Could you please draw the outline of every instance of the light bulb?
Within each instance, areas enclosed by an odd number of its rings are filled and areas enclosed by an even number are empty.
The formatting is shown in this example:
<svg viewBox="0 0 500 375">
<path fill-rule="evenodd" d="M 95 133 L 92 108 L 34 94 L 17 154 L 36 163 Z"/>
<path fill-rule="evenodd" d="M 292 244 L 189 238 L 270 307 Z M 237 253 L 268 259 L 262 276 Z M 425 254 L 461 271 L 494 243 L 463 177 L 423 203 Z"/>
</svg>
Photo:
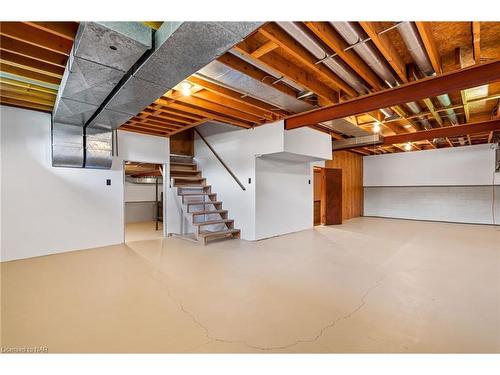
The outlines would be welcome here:
<svg viewBox="0 0 500 375">
<path fill-rule="evenodd" d="M 378 122 L 376 122 L 373 127 L 373 129 L 372 129 L 374 133 L 379 133 L 381 129 L 380 127 L 380 123 Z"/>
<path fill-rule="evenodd" d="M 406 151 L 410 151 L 412 148 L 412 147 L 411 143 L 407 142 L 409 143 L 406 143 L 404 147 Z"/>
<path fill-rule="evenodd" d="M 183 96 L 190 96 L 191 94 L 191 87 L 192 87 L 190 83 L 185 81 L 180 84 L 181 92 Z"/>
</svg>

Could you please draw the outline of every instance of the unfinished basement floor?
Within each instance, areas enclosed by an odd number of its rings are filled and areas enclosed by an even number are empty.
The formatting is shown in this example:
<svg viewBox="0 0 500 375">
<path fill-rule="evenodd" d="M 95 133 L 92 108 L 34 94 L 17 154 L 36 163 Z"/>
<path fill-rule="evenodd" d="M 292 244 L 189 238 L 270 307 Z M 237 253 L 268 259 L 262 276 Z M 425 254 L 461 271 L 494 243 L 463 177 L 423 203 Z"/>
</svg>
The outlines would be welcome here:
<svg viewBox="0 0 500 375">
<path fill-rule="evenodd" d="M 336 227 L 322 227 L 257 242 L 231 240 L 204 246 L 174 238 L 151 240 L 2 263 L 2 347 L 46 346 L 50 352 L 385 352 L 500 352 L 500 227 L 367 218 L 358 218 Z"/>
</svg>

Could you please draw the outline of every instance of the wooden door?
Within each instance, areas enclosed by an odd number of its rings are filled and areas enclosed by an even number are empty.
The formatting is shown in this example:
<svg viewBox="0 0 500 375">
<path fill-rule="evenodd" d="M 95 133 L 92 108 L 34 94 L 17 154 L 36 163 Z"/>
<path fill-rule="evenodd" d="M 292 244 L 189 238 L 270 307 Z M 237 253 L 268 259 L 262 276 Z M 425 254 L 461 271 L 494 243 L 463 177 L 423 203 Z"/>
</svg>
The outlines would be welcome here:
<svg viewBox="0 0 500 375">
<path fill-rule="evenodd" d="M 329 225 L 342 224 L 342 169 L 336 169 L 326 168 L 323 170 L 324 182 L 324 195 L 322 201 L 324 208 L 324 224 Z"/>
</svg>

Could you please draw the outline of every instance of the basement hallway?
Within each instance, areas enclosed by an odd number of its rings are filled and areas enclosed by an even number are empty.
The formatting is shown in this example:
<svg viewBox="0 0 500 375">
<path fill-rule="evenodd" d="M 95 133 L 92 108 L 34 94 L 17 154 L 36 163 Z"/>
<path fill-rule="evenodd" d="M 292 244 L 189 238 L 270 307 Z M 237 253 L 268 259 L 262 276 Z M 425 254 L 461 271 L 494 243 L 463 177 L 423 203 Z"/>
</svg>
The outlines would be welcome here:
<svg viewBox="0 0 500 375">
<path fill-rule="evenodd" d="M 156 239 L 1 263 L 2 312 L 2 347 L 44 346 L 51 352 L 136 352 L 193 353 L 238 352 L 331 353 L 500 352 L 500 228 L 486 225 L 468 225 L 370 218 L 356 218 L 334 227 L 322 227 L 255 242 L 235 240 L 214 243 L 204 246 L 174 238 Z"/>
</svg>

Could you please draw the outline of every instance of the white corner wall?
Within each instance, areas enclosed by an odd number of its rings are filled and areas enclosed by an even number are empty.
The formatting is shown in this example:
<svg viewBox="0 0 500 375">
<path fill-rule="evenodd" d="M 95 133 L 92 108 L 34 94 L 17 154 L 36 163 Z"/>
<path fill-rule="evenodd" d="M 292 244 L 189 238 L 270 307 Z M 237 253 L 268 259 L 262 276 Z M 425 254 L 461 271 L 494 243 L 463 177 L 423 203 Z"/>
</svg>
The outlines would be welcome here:
<svg viewBox="0 0 500 375">
<path fill-rule="evenodd" d="M 4 106 L 0 106 L 1 184 L 1 244 L 0 253 L 2 261 L 20 259 L 68 251 L 122 243 L 124 239 L 124 224 L 123 157 L 134 160 L 167 163 L 169 156 L 169 139 L 118 132 L 120 158 L 114 158 L 112 169 L 106 170 L 71 168 L 55 168 L 51 166 L 50 114 Z M 111 186 L 106 186 L 106 179 L 111 179 Z"/>
<path fill-rule="evenodd" d="M 256 206 L 255 239 L 261 239 L 307 229 L 313 227 L 313 200 L 312 169 L 311 163 L 300 161 L 289 160 L 272 157 L 256 158 L 256 180 L 255 202 Z"/>
<path fill-rule="evenodd" d="M 382 155 L 364 157 L 364 216 L 371 216 L 466 223 L 489 224 L 499 224 L 500 218 L 500 174 L 494 172 L 495 152 L 489 144 L 481 145 Z M 496 194 L 496 202 L 493 208 L 493 198 Z"/>
<path fill-rule="evenodd" d="M 247 130 L 215 123 L 203 125 L 197 128 L 204 137 L 243 184 L 246 190 L 242 190 L 197 134 L 195 140 L 195 159 L 204 176 L 217 194 L 218 199 L 222 200 L 224 209 L 229 210 L 229 217 L 235 220 L 235 227 L 241 229 L 241 238 L 248 240 L 255 240 L 283 234 L 312 227 L 313 220 L 312 199 L 312 185 L 307 184 L 312 172 L 311 162 L 331 158 L 331 139 L 329 135 L 310 129 L 301 129 L 285 132 L 283 120 L 274 123 Z M 277 174 L 281 177 L 272 181 L 272 174 Z"/>
</svg>

